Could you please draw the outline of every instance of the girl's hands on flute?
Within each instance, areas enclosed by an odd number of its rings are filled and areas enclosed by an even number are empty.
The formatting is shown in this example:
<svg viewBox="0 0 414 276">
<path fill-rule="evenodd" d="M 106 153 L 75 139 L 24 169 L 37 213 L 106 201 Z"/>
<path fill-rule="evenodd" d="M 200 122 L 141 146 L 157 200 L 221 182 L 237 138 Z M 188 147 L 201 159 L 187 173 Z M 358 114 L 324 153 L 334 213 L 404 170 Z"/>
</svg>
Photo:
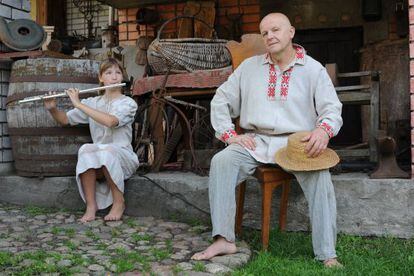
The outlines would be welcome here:
<svg viewBox="0 0 414 276">
<path fill-rule="evenodd" d="M 72 103 L 75 108 L 79 106 L 81 103 L 79 97 L 79 89 L 73 88 L 71 88 L 65 91 L 69 97 Z"/>
<path fill-rule="evenodd" d="M 48 99 L 44 99 L 44 105 L 47 110 L 51 110 L 56 109 L 57 105 L 56 104 L 56 99 L 54 98 L 50 98 Z M 52 95 L 57 93 L 53 91 L 51 91 L 46 95 Z"/>
</svg>

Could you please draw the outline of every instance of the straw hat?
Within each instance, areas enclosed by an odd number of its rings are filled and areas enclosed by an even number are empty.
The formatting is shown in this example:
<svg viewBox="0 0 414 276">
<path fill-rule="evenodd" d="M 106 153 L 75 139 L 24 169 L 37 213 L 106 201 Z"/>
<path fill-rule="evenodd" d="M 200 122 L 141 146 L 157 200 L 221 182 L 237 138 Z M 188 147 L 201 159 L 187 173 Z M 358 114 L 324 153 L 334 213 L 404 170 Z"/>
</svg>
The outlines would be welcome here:
<svg viewBox="0 0 414 276">
<path fill-rule="evenodd" d="M 311 132 L 296 132 L 298 133 L 291 134 L 288 138 L 288 142 L 287 146 L 277 151 L 275 158 L 276 163 L 283 168 L 287 170 L 294 171 L 310 171 L 326 169 L 335 166 L 340 160 L 336 152 L 331 149 L 327 148 L 317 157 L 312 158 L 307 156 L 305 149 L 307 142 L 301 142 L 301 140 L 307 135 Z"/>
</svg>

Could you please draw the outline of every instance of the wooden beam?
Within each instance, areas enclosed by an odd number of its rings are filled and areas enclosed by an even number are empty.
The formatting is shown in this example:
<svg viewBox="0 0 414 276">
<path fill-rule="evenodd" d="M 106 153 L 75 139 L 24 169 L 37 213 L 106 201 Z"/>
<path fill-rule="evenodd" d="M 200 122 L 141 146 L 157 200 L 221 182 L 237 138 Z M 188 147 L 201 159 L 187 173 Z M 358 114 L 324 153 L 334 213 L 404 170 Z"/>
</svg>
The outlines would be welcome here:
<svg viewBox="0 0 414 276">
<path fill-rule="evenodd" d="M 121 0 L 99 0 L 97 1 L 118 9 L 134 8 L 138 8 L 143 7 L 150 5 L 163 4 L 168 4 L 175 3 L 186 2 L 186 0 L 177 0 L 173 1 L 169 0 L 143 0 L 139 1 Z"/>
<path fill-rule="evenodd" d="M 36 0 L 36 16 L 35 20 L 38 24 L 43 26 L 47 25 L 47 0 Z"/>
</svg>

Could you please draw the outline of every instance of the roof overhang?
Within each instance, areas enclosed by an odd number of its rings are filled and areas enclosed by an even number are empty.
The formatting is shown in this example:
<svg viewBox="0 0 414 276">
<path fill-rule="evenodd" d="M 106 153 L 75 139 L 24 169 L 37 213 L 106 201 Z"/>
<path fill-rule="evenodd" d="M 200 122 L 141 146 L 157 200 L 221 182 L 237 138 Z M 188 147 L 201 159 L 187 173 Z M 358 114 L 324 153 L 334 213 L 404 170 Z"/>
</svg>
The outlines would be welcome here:
<svg viewBox="0 0 414 276">
<path fill-rule="evenodd" d="M 142 0 L 138 1 L 124 0 L 97 0 L 102 3 L 118 9 L 135 8 L 145 7 L 146 6 L 158 4 L 171 4 L 172 0 Z M 175 0 L 173 3 L 185 2 L 187 0 Z"/>
</svg>

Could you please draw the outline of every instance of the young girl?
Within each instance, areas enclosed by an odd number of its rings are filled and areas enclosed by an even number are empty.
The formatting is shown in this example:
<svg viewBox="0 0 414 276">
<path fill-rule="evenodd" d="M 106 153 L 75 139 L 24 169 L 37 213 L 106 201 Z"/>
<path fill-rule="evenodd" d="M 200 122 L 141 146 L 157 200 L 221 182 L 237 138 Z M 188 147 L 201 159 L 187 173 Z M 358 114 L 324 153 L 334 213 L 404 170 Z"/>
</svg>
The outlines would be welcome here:
<svg viewBox="0 0 414 276">
<path fill-rule="evenodd" d="M 45 107 L 60 125 L 74 125 L 88 122 L 93 143 L 83 145 L 79 150 L 76 171 L 76 178 L 81 197 L 86 203 L 86 210 L 80 221 L 84 222 L 93 221 L 97 210 L 106 208 L 112 204 L 110 212 L 105 216 L 103 220 L 121 220 L 125 207 L 123 194 L 124 190 L 124 180 L 130 177 L 138 167 L 138 159 L 131 146 L 132 134 L 132 123 L 138 106 L 133 99 L 122 94 L 122 88 L 115 88 L 107 89 L 103 95 L 79 100 L 79 90 L 72 88 L 66 91 L 72 103 L 75 108 L 66 113 L 57 109 L 55 99 L 45 100 Z M 111 58 L 101 64 L 99 72 L 99 80 L 102 85 L 109 85 L 123 82 L 125 72 L 117 61 Z M 96 182 L 101 179 L 106 180 Z"/>
</svg>

